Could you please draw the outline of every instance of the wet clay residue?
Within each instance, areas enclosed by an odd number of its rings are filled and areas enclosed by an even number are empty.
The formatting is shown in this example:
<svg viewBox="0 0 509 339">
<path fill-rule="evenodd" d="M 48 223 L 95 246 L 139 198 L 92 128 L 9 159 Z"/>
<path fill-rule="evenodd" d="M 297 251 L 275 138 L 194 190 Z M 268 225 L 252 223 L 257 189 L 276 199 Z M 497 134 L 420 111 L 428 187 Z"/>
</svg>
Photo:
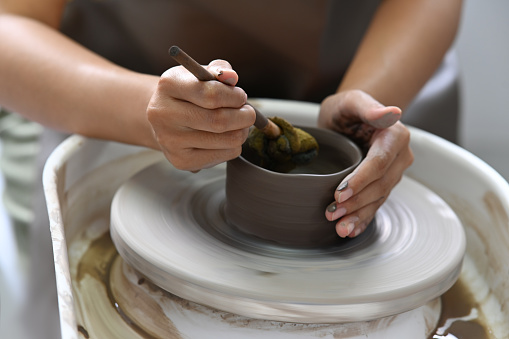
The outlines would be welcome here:
<svg viewBox="0 0 509 339">
<path fill-rule="evenodd" d="M 495 222 L 503 228 L 509 227 L 509 217 L 506 212 L 506 208 L 505 208 L 500 200 L 495 193 L 489 191 L 485 193 L 483 198 L 483 202 L 493 218 L 494 223 Z"/>
<path fill-rule="evenodd" d="M 462 282 L 458 280 L 449 291 L 442 295 L 442 313 L 435 334 L 429 339 L 487 339 L 491 338 L 488 333 L 487 329 L 482 324 L 481 316 L 472 316 L 472 314 L 476 315 L 479 311 L 479 306 L 475 301 L 474 297 Z"/>
<path fill-rule="evenodd" d="M 125 272 L 130 271 L 134 271 L 124 262 L 120 256 L 116 256 L 110 274 L 110 289 L 116 303 L 117 308 L 121 310 L 123 314 L 131 324 L 137 324 L 137 327 L 143 330 L 145 335 L 156 338 L 167 338 L 180 339 L 181 335 L 170 319 L 165 315 L 164 311 L 159 303 L 148 295 L 140 285 L 146 284 L 146 280 L 142 277 L 137 277 L 135 285 L 127 279 Z"/>
<path fill-rule="evenodd" d="M 448 194 L 447 201 L 459 217 L 465 228 L 467 237 L 467 255 L 472 261 L 472 269 L 468 269 L 467 286 L 476 286 L 475 296 L 483 296 L 478 300 L 481 309 L 496 310 L 497 314 L 492 316 L 485 314 L 489 318 L 490 330 L 494 337 L 506 338 L 509 333 L 507 323 L 501 319 L 507 319 L 509 312 L 504 305 L 492 305 L 492 301 L 496 300 L 495 304 L 501 301 L 508 300 L 509 294 L 509 281 L 508 277 L 509 267 L 507 256 L 509 245 L 509 218 L 505 204 L 495 192 L 487 190 L 477 201 L 469 201 L 452 193 Z"/>
<path fill-rule="evenodd" d="M 183 309 L 190 310 L 197 314 L 214 315 L 218 321 L 229 325 L 232 329 L 245 328 L 256 329 L 266 333 L 270 331 L 271 326 L 289 333 L 311 333 L 317 337 L 331 335 L 335 338 L 342 338 L 360 334 L 359 329 L 345 324 L 301 324 L 259 320 L 252 319 L 222 311 L 211 309 L 178 297 L 158 287 L 123 262 L 122 258 L 118 254 L 108 232 L 91 242 L 86 253 L 82 257 L 78 264 L 77 281 L 80 282 L 88 275 L 101 282 L 105 287 L 109 300 L 101 301 L 123 318 L 124 323 L 135 330 L 141 338 L 183 338 L 165 313 L 155 299 L 162 298 L 177 304 Z M 451 289 L 442 296 L 442 313 L 437 330 L 444 326 L 448 319 L 465 317 L 474 309 L 478 308 L 471 294 L 460 280 Z M 429 339 L 490 339 L 488 333 L 479 318 L 467 321 L 458 320 L 453 322 L 444 333 L 434 335 Z M 392 318 L 389 317 L 369 322 L 369 326 L 378 327 L 381 320 L 387 327 Z M 87 339 L 88 333 L 83 325 L 79 325 L 79 333 Z M 80 291 L 81 295 L 87 291 Z M 449 334 L 454 336 L 445 337 Z"/>
<path fill-rule="evenodd" d="M 77 275 L 77 281 L 81 282 L 87 274 L 100 281 L 106 286 L 109 285 L 109 275 L 112 262 L 118 254 L 112 242 L 111 237 L 104 235 L 92 241 L 78 264 Z"/>
<path fill-rule="evenodd" d="M 83 338 L 89 339 L 90 337 L 87 330 L 83 327 L 83 326 L 79 325 L 77 327 L 79 333 L 80 333 L 85 337 Z"/>
<path fill-rule="evenodd" d="M 137 286 L 129 285 L 124 277 L 120 268 L 122 261 L 114 245 L 108 231 L 101 236 L 91 242 L 87 250 L 81 258 L 78 264 L 76 280 L 79 286 L 83 280 L 87 275 L 99 281 L 105 288 L 109 304 L 125 322 L 129 326 L 143 338 L 151 339 L 154 338 L 167 338 L 180 339 L 181 335 L 170 320 L 164 316 L 164 313 L 160 306 L 153 300 L 145 295 Z M 125 299 L 122 294 L 116 293 L 116 289 L 126 290 L 138 288 L 134 293 L 129 293 L 131 299 Z M 82 334 L 85 338 L 89 338 L 88 332 L 83 325 L 78 325 L 78 332 Z M 132 318 L 139 316 L 140 309 L 143 313 L 142 319 L 150 319 L 141 323 Z M 138 282 L 143 283 L 143 278 L 140 278 Z M 152 323 L 157 319 L 157 324 Z"/>
</svg>

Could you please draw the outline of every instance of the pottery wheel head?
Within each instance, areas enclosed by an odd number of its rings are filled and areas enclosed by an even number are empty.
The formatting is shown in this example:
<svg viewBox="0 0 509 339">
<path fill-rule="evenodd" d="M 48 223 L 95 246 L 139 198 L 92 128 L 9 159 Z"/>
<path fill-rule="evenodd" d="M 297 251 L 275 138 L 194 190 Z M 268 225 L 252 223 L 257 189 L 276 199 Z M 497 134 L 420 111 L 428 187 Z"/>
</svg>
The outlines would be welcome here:
<svg viewBox="0 0 509 339">
<path fill-rule="evenodd" d="M 168 162 L 161 162 L 144 170 L 125 183 L 115 195 L 111 210 L 111 235 L 117 249 L 125 261 L 159 286 L 178 296 L 204 305 L 253 318 L 293 322 L 324 323 L 351 322 L 369 320 L 399 313 L 421 306 L 444 293 L 458 279 L 465 250 L 465 236 L 458 218 L 445 202 L 430 190 L 405 176 L 378 212 L 374 221 L 365 233 L 355 239 L 341 239 L 325 247 L 313 248 L 290 248 L 245 234 L 229 223 L 225 216 L 225 166 L 221 165 L 195 174 L 176 170 Z"/>
</svg>

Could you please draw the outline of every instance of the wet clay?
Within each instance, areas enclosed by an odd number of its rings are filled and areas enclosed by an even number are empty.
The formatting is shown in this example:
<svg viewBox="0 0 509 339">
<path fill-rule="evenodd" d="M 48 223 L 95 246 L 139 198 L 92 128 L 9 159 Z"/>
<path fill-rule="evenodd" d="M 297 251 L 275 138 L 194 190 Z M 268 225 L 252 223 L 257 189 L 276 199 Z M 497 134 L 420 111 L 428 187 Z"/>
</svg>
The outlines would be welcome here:
<svg viewBox="0 0 509 339">
<path fill-rule="evenodd" d="M 480 196 L 479 202 L 474 204 L 455 194 L 448 193 L 448 200 L 450 205 L 460 217 L 465 227 L 467 238 L 467 256 L 470 260 L 466 261 L 463 275 L 466 286 L 475 286 L 475 307 L 480 309 L 489 314 L 494 313 L 489 319 L 490 328 L 488 333 L 493 333 L 493 338 L 507 338 L 509 334 L 507 323 L 507 307 L 498 301 L 506 300 L 509 295 L 509 281 L 507 277 L 509 266 L 505 252 L 509 246 L 509 219 L 505 208 L 497 195 L 491 191 L 487 191 Z"/>
<path fill-rule="evenodd" d="M 320 148 L 319 156 L 306 165 L 298 166 L 288 173 L 280 173 L 261 168 L 255 153 L 250 152 L 249 147 L 245 147 L 241 156 L 228 162 L 226 177 L 226 199 L 225 214 L 227 219 L 241 231 L 256 237 L 287 246 L 303 248 L 327 246 L 339 240 L 334 228 L 335 222 L 325 219 L 325 209 L 334 199 L 334 191 L 341 182 L 361 161 L 362 156 L 359 148 L 347 138 L 329 130 L 307 127 L 305 130 L 316 138 Z"/>
<path fill-rule="evenodd" d="M 85 278 L 92 278 L 98 281 L 106 294 L 107 298 L 100 301 L 103 305 L 109 304 L 110 316 L 118 315 L 126 325 L 136 332 L 142 338 L 165 338 L 180 339 L 181 335 L 170 320 L 164 316 L 164 312 L 158 303 L 149 297 L 137 286 L 128 282 L 123 273 L 121 267 L 123 262 L 115 248 L 107 231 L 101 236 L 91 242 L 88 248 L 77 265 L 76 284 L 81 289 L 76 293 L 82 293 L 81 288 L 87 285 Z M 86 324 L 78 324 L 78 331 L 86 338 L 90 337 Z M 95 322 L 104 321 L 107 327 L 107 319 L 96 319 Z M 126 300 L 125 295 L 131 297 Z M 144 282 L 139 280 L 139 285 Z"/>
<path fill-rule="evenodd" d="M 503 227 L 509 225 L 509 216 L 508 216 L 505 208 L 500 200 L 494 192 L 488 191 L 483 197 L 484 204 L 489 212 L 490 216 L 494 219 L 493 222 L 497 225 L 499 225 Z M 506 238 L 506 243 L 509 243 L 509 238 Z M 508 235 L 507 231 L 504 235 Z"/>
<path fill-rule="evenodd" d="M 468 319 L 470 314 L 478 314 L 479 306 L 471 293 L 461 280 L 458 280 L 452 288 L 441 297 L 442 301 L 442 311 L 437 330 L 430 339 L 452 339 L 456 338 L 461 339 L 490 339 L 489 331 L 483 324 L 483 314 L 474 316 L 472 320 L 462 320 Z M 451 326 L 446 326 L 448 321 L 453 320 Z M 438 331 L 439 328 L 443 330 Z"/>
</svg>

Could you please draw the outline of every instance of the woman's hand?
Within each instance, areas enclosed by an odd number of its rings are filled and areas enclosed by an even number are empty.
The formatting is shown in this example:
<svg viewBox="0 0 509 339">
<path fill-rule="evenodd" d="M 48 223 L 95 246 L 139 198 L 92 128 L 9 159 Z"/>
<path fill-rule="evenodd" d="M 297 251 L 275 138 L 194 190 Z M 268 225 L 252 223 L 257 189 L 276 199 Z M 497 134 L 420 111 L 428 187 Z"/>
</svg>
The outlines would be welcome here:
<svg viewBox="0 0 509 339">
<path fill-rule="evenodd" d="M 328 128 L 347 135 L 366 151 L 366 156 L 357 168 L 339 184 L 334 194 L 335 201 L 328 206 L 325 214 L 328 220 L 338 220 L 336 227 L 337 234 L 342 237 L 355 237 L 364 231 L 375 215 L 377 210 L 387 198 L 391 190 L 400 180 L 404 171 L 413 163 L 413 155 L 409 146 L 410 134 L 406 127 L 400 122 L 401 110 L 395 106 L 385 107 L 365 92 L 358 90 L 350 90 L 331 95 L 322 102 L 318 123 L 320 127 Z"/>
<path fill-rule="evenodd" d="M 255 113 L 253 107 L 246 105 L 247 95 L 241 88 L 235 86 L 238 80 L 237 74 L 226 61 L 217 60 L 212 62 L 206 67 L 208 71 L 215 75 L 218 81 L 199 81 L 191 73 L 181 66 L 174 67 L 168 70 L 161 76 L 156 91 L 151 99 L 146 112 L 148 120 L 152 126 L 157 141 L 168 160 L 178 169 L 193 171 L 211 167 L 228 160 L 238 157 L 241 153 L 241 147 L 248 135 L 249 127 L 255 122 Z"/>
</svg>

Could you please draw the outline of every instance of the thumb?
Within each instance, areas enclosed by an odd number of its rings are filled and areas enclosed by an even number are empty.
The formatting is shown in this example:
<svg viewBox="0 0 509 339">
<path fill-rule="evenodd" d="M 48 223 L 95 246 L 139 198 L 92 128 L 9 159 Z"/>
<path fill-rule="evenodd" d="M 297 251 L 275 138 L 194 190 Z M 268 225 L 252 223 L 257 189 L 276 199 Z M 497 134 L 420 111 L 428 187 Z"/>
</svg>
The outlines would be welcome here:
<svg viewBox="0 0 509 339">
<path fill-rule="evenodd" d="M 381 129 L 389 127 L 396 123 L 401 117 L 402 111 L 399 107 L 393 106 L 384 106 L 369 94 L 360 90 L 347 91 L 345 97 L 346 101 L 344 103 L 350 112 L 357 112 L 359 118 L 365 123 L 376 128 Z"/>
<path fill-rule="evenodd" d="M 368 95 L 361 100 L 357 103 L 359 112 L 362 120 L 366 123 L 373 127 L 380 129 L 387 128 L 399 121 L 402 115 L 402 111 L 399 107 L 393 106 L 385 106 L 381 104 L 373 98 Z"/>
<path fill-rule="evenodd" d="M 402 113 L 401 109 L 395 106 L 382 106 L 384 107 L 374 109 L 370 111 L 366 114 L 365 121 L 368 124 L 376 128 L 382 129 L 387 128 L 393 125 L 400 120 Z"/>
<path fill-rule="evenodd" d="M 215 60 L 211 61 L 207 67 L 208 71 L 212 73 L 218 81 L 231 86 L 235 86 L 238 81 L 238 77 L 237 73 L 233 70 L 231 66 L 227 61 L 223 60 Z"/>
</svg>

